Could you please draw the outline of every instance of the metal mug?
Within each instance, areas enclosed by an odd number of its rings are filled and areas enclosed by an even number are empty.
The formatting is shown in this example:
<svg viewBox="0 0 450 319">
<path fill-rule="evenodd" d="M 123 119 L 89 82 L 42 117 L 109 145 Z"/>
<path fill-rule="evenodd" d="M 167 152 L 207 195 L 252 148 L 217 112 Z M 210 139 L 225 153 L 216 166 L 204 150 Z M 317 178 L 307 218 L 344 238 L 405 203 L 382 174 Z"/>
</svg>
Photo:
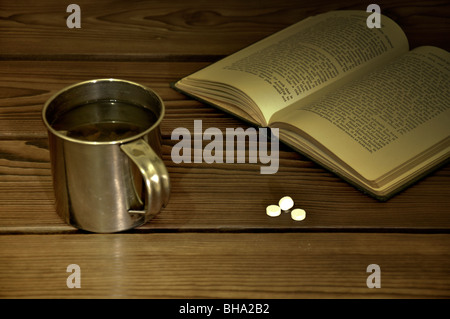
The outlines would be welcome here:
<svg viewBox="0 0 450 319">
<path fill-rule="evenodd" d="M 157 214 L 168 202 L 170 187 L 168 172 L 161 158 L 161 136 L 159 126 L 165 111 L 163 101 L 155 92 L 139 84 L 123 80 L 113 79 L 98 79 L 75 84 L 60 91 L 47 101 L 42 111 L 42 118 L 48 132 L 49 146 L 57 212 L 68 224 L 87 231 L 105 233 L 124 231 L 144 224 Z"/>
</svg>

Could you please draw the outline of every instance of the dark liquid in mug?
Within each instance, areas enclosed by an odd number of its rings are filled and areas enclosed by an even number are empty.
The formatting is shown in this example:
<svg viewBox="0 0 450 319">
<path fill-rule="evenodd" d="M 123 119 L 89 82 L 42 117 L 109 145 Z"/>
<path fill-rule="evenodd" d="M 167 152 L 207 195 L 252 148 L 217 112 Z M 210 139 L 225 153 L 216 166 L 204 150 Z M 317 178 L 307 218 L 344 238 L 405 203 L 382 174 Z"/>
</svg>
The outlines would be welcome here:
<svg viewBox="0 0 450 319">
<path fill-rule="evenodd" d="M 122 101 L 101 100 L 83 104 L 72 109 L 58 117 L 52 124 L 53 128 L 66 136 L 83 141 L 105 142 L 122 140 L 136 135 L 146 130 L 157 121 L 156 115 L 149 109 Z"/>
</svg>

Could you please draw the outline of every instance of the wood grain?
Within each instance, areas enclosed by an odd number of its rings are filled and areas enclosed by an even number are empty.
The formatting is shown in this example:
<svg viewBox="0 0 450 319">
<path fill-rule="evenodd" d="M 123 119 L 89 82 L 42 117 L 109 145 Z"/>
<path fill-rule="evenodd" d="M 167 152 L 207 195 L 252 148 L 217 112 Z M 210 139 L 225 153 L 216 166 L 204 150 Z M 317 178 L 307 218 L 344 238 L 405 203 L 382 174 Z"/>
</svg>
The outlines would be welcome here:
<svg viewBox="0 0 450 319">
<path fill-rule="evenodd" d="M 202 119 L 204 128 L 248 127 L 246 123 L 206 105 L 190 99 L 170 88 L 170 83 L 308 16 L 336 9 L 366 9 L 367 4 L 356 1 L 313 1 L 282 0 L 242 1 L 238 0 L 216 1 L 197 0 L 149 1 L 78 0 L 82 13 L 82 29 L 66 28 L 66 3 L 50 0 L 37 1 L 0 2 L 0 298 L 450 298 L 450 165 L 443 167 L 385 203 L 377 202 L 286 146 L 281 146 L 279 172 L 273 175 L 259 175 L 260 164 L 209 164 L 203 163 L 175 164 L 171 159 L 171 132 L 178 127 L 185 127 L 192 131 L 194 119 Z M 41 120 L 41 110 L 46 100 L 65 86 L 85 80 L 106 77 L 123 78 L 149 86 L 162 97 L 166 105 L 166 116 L 161 125 L 163 140 L 163 158 L 173 183 L 170 203 L 154 220 L 134 230 L 119 234 L 86 234 L 64 223 L 55 212 L 46 130 Z M 382 12 L 398 22 L 408 36 L 411 49 L 420 45 L 433 45 L 449 50 L 450 8 L 447 0 L 379 0 Z M 298 206 L 308 211 L 304 222 L 293 222 L 287 213 L 273 219 L 265 214 L 265 207 L 286 195 L 292 196 Z M 81 266 L 82 289 L 68 289 L 66 266 L 74 263 Z M 378 264 L 381 268 L 381 289 L 369 289 L 366 285 L 368 264 Z"/>
<path fill-rule="evenodd" d="M 291 0 L 282 0 L 275 3 L 271 0 L 265 0 L 256 2 L 235 0 L 215 1 L 198 0 L 194 2 L 181 0 L 165 1 L 133 1 L 121 2 L 109 0 L 97 1 L 80 0 L 76 2 L 81 7 L 81 29 L 68 29 L 65 22 L 70 13 L 66 13 L 67 4 L 49 0 L 36 2 L 29 0 L 17 2 L 1 2 L 0 7 L 0 29 L 2 33 L 0 40 L 1 53 L 0 57 L 8 59 L 32 59 L 36 60 L 49 59 L 120 60 L 141 59 L 163 60 L 212 59 L 232 53 L 292 24 L 312 15 L 338 9 L 366 10 L 368 4 L 357 1 L 333 1 L 321 0 L 312 2 Z M 395 0 L 381 0 L 376 2 L 381 6 L 382 12 L 399 23 L 405 31 L 410 41 L 411 47 L 422 45 L 433 45 L 449 49 L 447 38 L 449 30 L 450 7 L 447 1 Z"/>
<path fill-rule="evenodd" d="M 291 234 L 185 234 L 56 235 L 44 235 L 0 236 L 0 298 L 275 298 L 450 298 L 450 235 L 378 234 Z M 365 283 L 369 274 L 366 270 L 369 264 L 378 264 L 381 270 L 380 277 L 381 288 L 369 289 Z M 66 281 L 69 274 L 65 271 L 69 264 L 79 264 L 81 288 L 67 289 Z"/>
<path fill-rule="evenodd" d="M 208 116 L 212 109 L 197 102 L 187 100 L 184 96 L 170 88 L 170 83 L 179 79 L 207 65 L 203 62 L 190 63 L 162 62 L 87 62 L 43 61 L 38 63 L 30 61 L 0 61 L 0 138 L 13 138 L 46 137 L 46 131 L 41 119 L 41 113 L 44 103 L 54 94 L 68 85 L 87 80 L 102 78 L 118 78 L 138 82 L 151 88 L 157 92 L 165 102 L 169 120 L 171 115 L 176 118 L 182 116 L 193 116 L 202 114 Z M 225 117 L 219 112 L 214 113 L 219 117 Z"/>
<path fill-rule="evenodd" d="M 176 141 L 171 141 L 171 132 L 178 127 L 187 127 L 192 133 L 195 118 L 203 121 L 203 128 L 216 127 L 224 131 L 228 127 L 249 127 L 246 123 L 211 107 L 189 99 L 170 88 L 170 83 L 205 66 L 208 62 L 132 62 L 72 61 L 0 61 L 0 232 L 6 233 L 43 232 L 75 232 L 74 228 L 64 224 L 55 213 L 46 131 L 41 119 L 42 106 L 48 98 L 67 85 L 94 78 L 113 77 L 136 81 L 154 89 L 164 100 L 166 107 L 166 116 L 161 125 L 163 140 L 163 157 L 172 181 L 171 199 L 166 209 L 154 220 L 138 229 L 142 231 L 169 230 L 200 230 L 239 231 L 273 229 L 292 229 L 314 231 L 333 229 L 356 231 L 410 231 L 437 232 L 448 231 L 450 227 L 450 216 L 448 209 L 450 165 L 441 169 L 386 203 L 380 203 L 363 194 L 337 177 L 285 146 L 281 146 L 279 171 L 273 175 L 262 175 L 258 172 L 263 164 L 222 164 L 192 163 L 173 164 L 170 153 Z M 307 210 L 308 216 L 304 223 L 293 222 L 287 214 L 275 219 L 265 216 L 265 206 L 275 203 L 284 195 L 291 195 L 299 206 Z"/>
<path fill-rule="evenodd" d="M 367 196 L 307 159 L 285 147 L 280 151 L 280 167 L 277 173 L 269 176 L 259 174 L 260 164 L 209 164 L 205 163 L 177 164 L 173 163 L 170 156 L 171 148 L 175 142 L 165 137 L 163 149 L 163 159 L 169 171 L 172 185 L 171 198 L 167 207 L 153 220 L 137 229 L 148 233 L 159 230 L 186 231 L 212 230 L 219 231 L 295 230 L 302 231 L 317 231 L 334 230 L 345 231 L 448 232 L 450 228 L 450 216 L 448 209 L 450 165 L 436 172 L 384 204 Z M 0 141 L 0 232 L 6 233 L 43 232 L 72 232 L 76 230 L 62 223 L 55 211 L 47 139 Z M 275 219 L 265 215 L 265 206 L 276 203 L 284 195 L 289 195 L 296 201 L 296 206 L 305 209 L 308 215 L 304 222 L 294 222 L 287 213 Z"/>
</svg>

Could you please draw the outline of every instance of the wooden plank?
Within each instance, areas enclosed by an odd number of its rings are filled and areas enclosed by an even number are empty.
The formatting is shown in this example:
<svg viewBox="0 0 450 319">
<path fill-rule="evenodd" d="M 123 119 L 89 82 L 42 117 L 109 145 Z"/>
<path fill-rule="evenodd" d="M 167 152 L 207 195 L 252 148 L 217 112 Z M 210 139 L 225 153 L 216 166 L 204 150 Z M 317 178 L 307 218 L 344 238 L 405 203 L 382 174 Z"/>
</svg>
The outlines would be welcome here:
<svg viewBox="0 0 450 319">
<path fill-rule="evenodd" d="M 38 1 L 27 0 L 18 2 L 9 2 L 3 1 L 0 5 L 1 16 L 0 21 L 0 57 L 4 59 L 80 59 L 91 60 L 108 59 L 117 60 L 144 59 L 163 60 L 207 58 L 211 59 L 230 54 L 311 15 L 339 9 L 366 10 L 368 4 L 357 1 L 338 1 L 322 0 L 311 2 L 301 2 L 294 0 L 280 0 L 275 3 L 271 0 L 264 0 L 257 3 L 237 0 L 215 1 L 198 0 L 194 2 L 181 0 L 165 1 L 145 1 L 122 2 L 109 0 L 97 1 L 80 0 L 76 2 L 81 7 L 81 29 L 68 29 L 65 22 L 70 13 L 66 13 L 67 4 L 52 0 Z M 407 34 L 412 47 L 423 45 L 435 45 L 448 50 L 450 45 L 447 40 L 449 30 L 450 7 L 445 0 L 428 2 L 420 0 L 411 1 L 395 0 L 378 0 L 382 12 L 399 23 Z"/>
<path fill-rule="evenodd" d="M 207 63 L 198 62 L 194 63 L 160 62 L 76 62 L 54 61 L 37 62 L 23 61 L 0 61 L 0 138 L 13 138 L 46 137 L 46 131 L 41 119 L 41 111 L 44 104 L 52 95 L 67 86 L 79 82 L 99 78 L 119 78 L 137 82 L 151 88 L 157 92 L 165 102 L 167 110 L 167 118 L 165 122 L 169 124 L 176 125 L 189 118 L 199 118 L 200 114 L 208 118 L 211 113 L 213 117 L 226 118 L 224 114 L 211 108 L 190 100 L 170 88 L 170 83 L 179 79 L 207 65 Z"/>
<path fill-rule="evenodd" d="M 159 2 L 76 1 L 82 7 L 82 29 L 70 30 L 65 26 L 67 4 L 50 0 L 36 1 L 0 2 L 0 298 L 348 298 L 450 298 L 450 217 L 448 213 L 450 166 L 444 167 L 386 203 L 380 203 L 368 197 L 300 155 L 282 145 L 279 173 L 268 176 L 259 175 L 260 164 L 174 164 L 169 154 L 175 142 L 170 140 L 171 131 L 178 126 L 192 129 L 194 119 L 202 119 L 204 127 L 248 127 L 243 122 L 173 91 L 169 83 L 310 15 L 336 9 L 365 9 L 367 5 L 356 1 L 336 2 L 321 0 L 311 3 L 292 0 L 247 2 L 236 0 L 213 2 L 204 0 Z M 61 221 L 55 212 L 46 132 L 39 117 L 43 104 L 54 93 L 69 84 L 99 77 L 116 77 L 136 81 L 155 89 L 166 102 L 167 115 L 161 126 L 163 137 L 163 159 L 168 167 L 173 186 L 171 199 L 166 209 L 152 221 L 129 233 L 105 235 L 83 234 Z M 411 47 L 428 44 L 450 49 L 448 40 L 450 8 L 446 1 L 380 1 L 381 11 L 400 23 L 410 40 Z M 308 214 L 304 222 L 293 222 L 287 213 L 275 219 L 266 216 L 264 207 L 289 194 Z M 381 289 L 370 289 L 366 287 L 367 265 L 376 263 L 381 267 Z M 68 289 L 66 266 L 76 263 L 81 267 L 82 289 Z"/>
<path fill-rule="evenodd" d="M 204 67 L 210 63 L 204 62 L 96 62 L 62 61 L 42 61 L 38 63 L 31 61 L 0 61 L 0 139 L 28 139 L 43 138 L 47 136 L 46 130 L 41 119 L 41 114 L 43 106 L 50 97 L 65 87 L 78 82 L 100 78 L 118 78 L 137 82 L 152 89 L 160 95 L 166 105 L 166 116 L 161 126 L 163 136 L 169 136 L 174 128 L 182 126 L 192 129 L 194 119 L 201 119 L 205 125 L 222 128 L 246 125 L 241 121 L 211 107 L 190 99 L 170 88 L 170 83 L 175 81 Z"/>
<path fill-rule="evenodd" d="M 57 235 L 0 235 L 0 298 L 245 298 L 450 298 L 450 235 L 375 234 L 214 234 L 179 233 L 173 234 Z M 70 274 L 66 270 L 69 264 L 77 264 L 80 268 L 80 288 L 68 289 L 66 281 Z M 366 268 L 371 264 L 379 264 L 381 288 L 368 288 L 366 282 L 369 275 Z"/>
<path fill-rule="evenodd" d="M 45 128 L 40 118 L 42 106 L 51 95 L 67 85 L 96 77 L 117 77 L 136 81 L 155 89 L 164 100 L 167 108 L 166 117 L 162 123 L 164 160 L 169 169 L 173 187 L 170 204 L 156 220 L 142 227 L 143 230 L 161 229 L 227 229 L 231 230 L 271 228 L 281 229 L 286 228 L 326 229 L 331 228 L 362 229 L 407 229 L 440 231 L 449 229 L 450 223 L 448 208 L 450 191 L 448 187 L 449 167 L 442 169 L 387 203 L 378 203 L 288 148 L 283 146 L 280 153 L 280 168 L 276 175 L 264 176 L 259 174 L 261 164 L 173 164 L 170 155 L 175 141 L 170 140 L 171 132 L 178 127 L 187 127 L 192 133 L 194 119 L 202 120 L 204 128 L 216 127 L 224 131 L 228 127 L 248 127 L 245 123 L 213 108 L 188 99 L 170 88 L 168 84 L 202 67 L 206 63 L 128 62 L 84 62 L 58 61 L 37 63 L 28 61 L 0 61 L 0 68 L 0 218 L 0 228 L 2 232 L 45 231 L 72 231 L 59 220 L 54 211 L 49 160 Z M 291 195 L 308 213 L 307 221 L 295 224 L 288 216 L 272 220 L 265 215 L 265 206 L 276 202 L 284 195 Z"/>
<path fill-rule="evenodd" d="M 167 207 L 154 219 L 136 231 L 149 232 L 164 230 L 253 231 L 258 230 L 339 231 L 385 231 L 446 232 L 450 231 L 449 197 L 450 165 L 436 172 L 387 202 L 381 203 L 363 194 L 332 174 L 286 147 L 282 147 L 280 154 L 280 166 L 278 172 L 272 175 L 260 175 L 260 164 L 241 164 L 173 163 L 170 153 L 174 142 L 165 137 L 163 149 L 163 160 L 168 168 L 172 186 L 171 198 Z M 0 233 L 46 232 L 74 232 L 74 228 L 67 226 L 60 220 L 55 211 L 47 140 L 43 138 L 32 140 L 0 140 Z M 299 207 L 307 210 L 307 219 L 301 222 L 294 222 L 288 213 L 274 219 L 265 214 L 266 205 L 276 204 L 285 195 L 291 196 Z"/>
<path fill-rule="evenodd" d="M 203 120 L 203 128 L 216 127 L 224 131 L 229 127 L 248 127 L 245 123 L 215 109 L 187 98 L 171 89 L 168 84 L 202 67 L 208 63 L 191 62 L 103 62 L 49 61 L 37 63 L 28 61 L 0 61 L 0 232 L 57 232 L 74 230 L 60 221 L 53 208 L 53 195 L 46 132 L 40 117 L 42 106 L 50 96 L 67 85 L 96 77 L 116 77 L 136 81 L 155 89 L 162 97 L 166 105 L 166 116 L 162 124 L 164 160 L 169 169 L 173 187 L 170 204 L 158 218 L 139 229 L 143 231 L 151 231 L 159 229 L 199 229 L 234 230 L 257 229 L 305 229 L 310 230 L 341 229 L 439 231 L 448 231 L 450 224 L 449 206 L 450 190 L 448 186 L 450 167 L 446 167 L 433 174 L 387 203 L 380 203 L 364 195 L 338 178 L 283 145 L 280 154 L 280 167 L 277 174 L 264 176 L 259 173 L 262 163 L 252 164 L 174 164 L 170 156 L 172 147 L 177 142 L 171 140 L 171 132 L 178 127 L 186 127 L 192 132 L 194 119 Z M 295 223 L 287 215 L 273 220 L 265 215 L 265 207 L 276 202 L 284 195 L 291 195 L 300 206 L 308 211 L 308 218 L 302 223 Z"/>
</svg>

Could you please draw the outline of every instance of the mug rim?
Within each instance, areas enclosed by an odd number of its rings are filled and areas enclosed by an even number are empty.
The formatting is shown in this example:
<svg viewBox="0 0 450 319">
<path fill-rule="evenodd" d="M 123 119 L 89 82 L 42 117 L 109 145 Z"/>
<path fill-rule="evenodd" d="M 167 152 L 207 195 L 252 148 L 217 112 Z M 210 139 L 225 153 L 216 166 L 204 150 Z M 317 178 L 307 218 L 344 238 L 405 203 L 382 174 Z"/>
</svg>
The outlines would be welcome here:
<svg viewBox="0 0 450 319">
<path fill-rule="evenodd" d="M 153 90 L 143 85 L 132 81 L 114 78 L 101 78 L 99 79 L 93 79 L 75 83 L 65 87 L 54 94 L 45 102 L 41 115 L 44 123 L 48 131 L 49 131 L 54 135 L 65 140 L 81 144 L 94 145 L 107 145 L 124 144 L 138 139 L 148 134 L 160 124 L 165 114 L 165 106 L 163 101 L 159 95 Z M 137 87 L 139 87 L 155 96 L 159 103 L 161 111 L 156 120 L 152 125 L 143 131 L 130 137 L 109 141 L 87 141 L 67 136 L 54 129 L 47 119 L 47 111 L 50 105 L 57 97 L 74 88 L 84 85 L 97 83 L 98 82 L 119 82 L 128 84 Z"/>
</svg>

